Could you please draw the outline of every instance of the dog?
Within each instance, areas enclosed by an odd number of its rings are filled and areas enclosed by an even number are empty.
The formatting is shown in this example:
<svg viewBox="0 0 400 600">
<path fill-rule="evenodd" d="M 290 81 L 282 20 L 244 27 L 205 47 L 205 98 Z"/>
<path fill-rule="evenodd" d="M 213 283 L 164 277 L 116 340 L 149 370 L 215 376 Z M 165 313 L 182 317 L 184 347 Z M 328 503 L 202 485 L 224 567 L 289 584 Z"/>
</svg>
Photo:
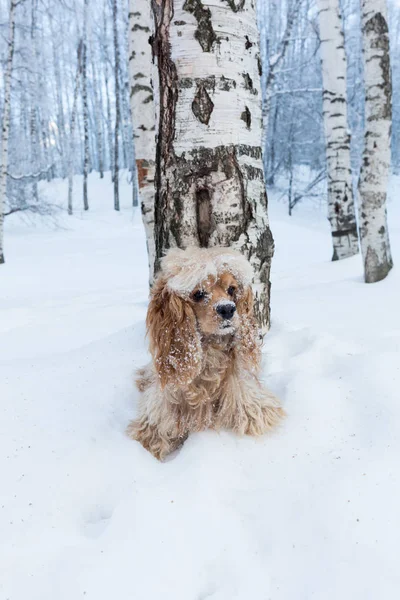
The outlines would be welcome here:
<svg viewBox="0 0 400 600">
<path fill-rule="evenodd" d="M 153 286 L 146 320 L 152 362 L 137 372 L 136 385 L 141 393 L 138 410 L 138 418 L 130 423 L 127 432 L 130 437 L 138 441 L 158 459 L 162 460 L 182 444 L 190 433 L 207 429 L 229 429 L 241 435 L 259 436 L 272 429 L 285 415 L 278 399 L 262 385 L 259 379 L 261 356 L 261 343 L 253 309 L 253 295 L 251 284 L 253 273 L 251 265 L 240 253 L 230 248 L 206 248 L 170 249 L 161 262 L 161 270 Z"/>
</svg>

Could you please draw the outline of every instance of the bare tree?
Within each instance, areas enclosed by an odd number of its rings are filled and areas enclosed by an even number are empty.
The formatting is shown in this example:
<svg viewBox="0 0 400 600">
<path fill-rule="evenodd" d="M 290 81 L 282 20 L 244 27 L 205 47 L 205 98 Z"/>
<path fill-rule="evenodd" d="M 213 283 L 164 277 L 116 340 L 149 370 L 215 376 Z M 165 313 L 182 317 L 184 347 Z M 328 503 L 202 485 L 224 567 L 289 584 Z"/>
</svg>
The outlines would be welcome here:
<svg viewBox="0 0 400 600">
<path fill-rule="evenodd" d="M 184 247 L 195 245 L 202 247 L 218 245 L 233 247 L 243 252 L 254 267 L 255 309 L 263 332 L 269 327 L 269 279 L 273 242 L 268 221 L 261 146 L 261 99 L 259 75 L 259 47 L 255 8 L 253 4 L 240 1 L 219 2 L 213 11 L 195 0 L 187 0 L 183 3 L 171 0 L 162 0 L 160 4 L 154 3 L 155 32 L 153 48 L 156 53 L 159 79 L 159 93 L 156 97 L 159 115 L 156 161 L 155 228 L 156 266 L 167 248 L 175 246 Z"/>
<path fill-rule="evenodd" d="M 16 8 L 21 0 L 11 0 L 10 4 L 9 13 L 8 53 L 5 73 L 4 78 L 4 103 L 1 142 L 0 188 L 0 264 L 5 263 L 3 237 L 4 239 L 4 224 L 5 202 L 7 187 L 8 153 L 9 130 L 10 126 L 11 94 L 11 83 L 15 45 L 15 14 Z"/>
<path fill-rule="evenodd" d="M 120 119 L 120 96 L 119 73 L 120 66 L 119 65 L 120 59 L 119 54 L 118 31 L 118 15 L 117 4 L 118 0 L 113 0 L 113 24 L 114 46 L 115 66 L 114 64 L 115 87 L 115 113 L 114 148 L 114 209 L 118 211 L 120 210 L 119 194 L 119 141 Z"/>
<path fill-rule="evenodd" d="M 83 33 L 82 56 L 82 96 L 83 114 L 84 136 L 84 149 L 83 172 L 83 203 L 85 211 L 89 209 L 88 196 L 88 177 L 90 156 L 89 151 L 89 116 L 88 103 L 87 80 L 87 46 L 88 42 L 87 35 L 87 24 L 88 4 L 88 0 L 84 0 L 83 21 Z"/>
<path fill-rule="evenodd" d="M 136 165 L 141 205 L 142 216 L 146 234 L 149 268 L 149 279 L 151 285 L 154 277 L 155 247 L 154 232 L 154 180 L 156 147 L 155 142 L 155 114 L 152 78 L 156 78 L 156 73 L 152 71 L 152 49 L 150 44 L 152 31 L 152 17 L 150 3 L 146 0 L 130 0 L 129 19 L 129 57 L 130 101 L 134 132 Z"/>
<path fill-rule="evenodd" d="M 328 192 L 328 216 L 331 227 L 333 250 L 332 260 L 340 260 L 357 254 L 359 250 L 357 227 L 353 191 L 350 146 L 351 140 L 347 117 L 347 66 L 339 0 L 318 0 L 318 4 L 323 88 L 323 108 L 326 149 Z"/>
<path fill-rule="evenodd" d="M 365 128 L 364 149 L 359 182 L 360 210 L 360 237 L 364 266 L 364 276 L 367 283 L 377 282 L 385 278 L 393 265 L 391 254 L 386 209 L 387 189 L 391 158 L 391 143 L 392 107 L 391 102 L 392 92 L 386 0 L 361 0 L 365 90 Z"/>
<path fill-rule="evenodd" d="M 81 40 L 78 46 L 77 53 L 77 61 L 72 108 L 71 112 L 70 129 L 70 140 L 68 160 L 68 214 L 73 215 L 73 202 L 72 198 L 73 190 L 74 161 L 75 143 L 75 134 L 77 111 L 78 97 L 80 82 L 82 74 L 82 53 L 83 41 Z"/>
</svg>

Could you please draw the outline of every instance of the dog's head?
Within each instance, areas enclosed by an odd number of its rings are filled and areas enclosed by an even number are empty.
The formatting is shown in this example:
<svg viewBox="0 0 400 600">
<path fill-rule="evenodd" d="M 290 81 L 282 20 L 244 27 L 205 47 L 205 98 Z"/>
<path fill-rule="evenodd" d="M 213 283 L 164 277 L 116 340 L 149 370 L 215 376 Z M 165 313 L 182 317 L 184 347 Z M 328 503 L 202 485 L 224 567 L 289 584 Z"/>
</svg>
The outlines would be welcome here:
<svg viewBox="0 0 400 600">
<path fill-rule="evenodd" d="M 225 338 L 230 335 L 235 338 L 238 345 L 245 346 L 250 353 L 255 351 L 257 334 L 253 311 L 253 295 L 251 287 L 252 269 L 248 261 L 239 253 L 226 248 L 214 248 L 210 249 L 188 248 L 187 250 L 171 249 L 162 261 L 161 271 L 153 287 L 147 318 L 147 324 L 150 340 L 150 349 L 163 386 L 173 382 L 179 385 L 187 384 L 200 373 L 202 365 L 202 342 L 208 338 Z"/>
</svg>

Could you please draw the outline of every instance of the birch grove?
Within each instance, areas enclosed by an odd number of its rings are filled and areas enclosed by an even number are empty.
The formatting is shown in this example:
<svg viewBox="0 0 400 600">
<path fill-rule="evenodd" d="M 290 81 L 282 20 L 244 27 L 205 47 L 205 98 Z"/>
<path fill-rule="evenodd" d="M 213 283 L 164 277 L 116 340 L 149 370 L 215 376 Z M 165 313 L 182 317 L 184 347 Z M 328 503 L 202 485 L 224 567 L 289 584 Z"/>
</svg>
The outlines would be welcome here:
<svg viewBox="0 0 400 600">
<path fill-rule="evenodd" d="M 359 252 L 357 227 L 353 192 L 351 158 L 351 138 L 347 116 L 347 68 L 339 0 L 318 0 L 320 39 L 321 44 L 320 49 L 322 68 L 323 94 L 323 115 L 326 144 L 327 177 L 328 185 L 328 216 L 331 228 L 333 248 L 333 260 L 338 260 L 352 256 Z"/>
<path fill-rule="evenodd" d="M 269 273 L 274 246 L 269 226 L 263 171 L 261 141 L 262 134 L 259 42 L 254 3 L 216 1 L 211 9 L 196 0 L 187 0 L 183 3 L 171 0 L 162 0 L 160 6 L 153 4 L 155 27 L 153 48 L 157 58 L 159 93 L 155 98 L 159 122 L 157 136 L 155 187 L 155 232 L 156 266 L 167 248 L 195 245 L 203 247 L 218 245 L 236 247 L 248 257 L 254 268 L 255 308 L 263 332 L 269 327 Z"/>
<path fill-rule="evenodd" d="M 364 266 L 364 276 L 367 283 L 376 282 L 385 278 L 393 265 L 390 246 L 386 206 L 388 181 L 391 159 L 392 92 L 386 0 L 362 0 L 362 30 L 364 50 L 365 106 L 365 139 L 359 183 L 360 211 L 360 237 Z"/>
<path fill-rule="evenodd" d="M 398 0 L 387 0 L 387 5 L 348 0 L 258 0 L 259 45 L 253 0 L 216 0 L 215 5 L 197 0 L 182 0 L 181 4 L 159 0 L 72 0 L 18 0 L 14 18 L 14 42 L 13 71 L 9 76 L 9 34 L 7 28 L 11 5 L 9 0 L 0 0 L 3 34 L 0 38 L 1 68 L 0 109 L 7 166 L 2 161 L 0 231 L 11 214 L 24 213 L 29 219 L 52 214 L 55 208 L 43 182 L 58 178 L 66 178 L 63 207 L 71 216 L 96 203 L 97 179 L 113 180 L 114 193 L 109 195 L 110 209 L 125 210 L 140 202 L 148 247 L 150 284 L 161 255 L 170 244 L 232 244 L 251 256 L 256 270 L 262 265 L 257 291 L 260 305 L 267 304 L 268 274 L 272 250 L 259 154 L 261 146 L 265 178 L 273 197 L 279 198 L 294 220 L 303 209 L 329 211 L 335 258 L 343 258 L 357 252 L 357 234 L 361 236 L 363 258 L 371 279 L 371 255 L 382 274 L 391 264 L 385 213 L 386 180 L 390 172 L 400 174 L 400 5 Z M 370 93 L 373 77 L 387 78 L 389 55 L 393 81 L 391 165 L 389 153 L 389 132 L 387 84 L 378 87 L 380 98 Z M 359 197 L 364 209 L 359 212 L 357 233 L 353 198 L 354 179 L 360 168 Z M 382 29 L 378 37 L 364 23 L 370 10 L 382 17 L 369 21 Z M 363 41 L 373 51 L 364 72 L 362 51 Z M 263 102 L 264 138 L 261 142 L 260 108 L 261 97 Z M 367 128 L 364 132 L 364 107 L 367 113 Z"/>
<path fill-rule="evenodd" d="M 149 279 L 151 285 L 154 277 L 155 249 L 154 230 L 154 180 L 156 147 L 155 140 L 155 113 L 153 87 L 153 80 L 157 76 L 155 71 L 152 67 L 152 49 L 150 45 L 153 19 L 149 0 L 130 0 L 129 11 L 129 64 L 130 86 L 130 102 L 134 131 L 136 163 L 142 215 L 146 236 L 149 264 Z"/>
</svg>

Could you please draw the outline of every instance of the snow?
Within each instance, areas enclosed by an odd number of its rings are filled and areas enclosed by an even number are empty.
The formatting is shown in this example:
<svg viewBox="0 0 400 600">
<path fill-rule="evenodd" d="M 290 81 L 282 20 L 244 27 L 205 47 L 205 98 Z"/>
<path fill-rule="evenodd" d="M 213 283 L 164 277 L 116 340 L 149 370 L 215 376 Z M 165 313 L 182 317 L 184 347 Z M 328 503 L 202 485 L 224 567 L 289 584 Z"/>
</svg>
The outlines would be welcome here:
<svg viewBox="0 0 400 600">
<path fill-rule="evenodd" d="M 19 600 L 133 599 L 138 600 L 368 600 L 397 598 L 400 581 L 398 568 L 400 416 L 399 402 L 400 278 L 397 266 L 400 262 L 399 207 L 395 201 L 400 179 L 393 180 L 389 220 L 395 268 L 383 283 L 363 284 L 360 256 L 332 264 L 328 224 L 322 212 L 297 205 L 293 218 L 286 217 L 286 207 L 272 195 L 270 202 L 271 225 L 277 245 L 272 274 L 272 327 L 266 341 L 264 374 L 267 385 L 282 398 L 289 417 L 275 434 L 256 440 L 208 431 L 190 436 L 181 450 L 162 465 L 123 433 L 138 399 L 132 383 L 132 369 L 147 362 L 144 321 L 147 303 L 147 261 L 140 214 L 130 208 L 131 191 L 124 182 L 119 215 L 112 210 L 112 188 L 107 175 L 104 183 L 91 175 L 91 211 L 59 218 L 58 229 L 37 220 L 34 227 L 11 216 L 6 222 L 6 264 L 0 270 L 0 475 L 0 599 Z M 66 197 L 65 182 L 54 182 L 47 193 L 60 201 Z"/>
</svg>

